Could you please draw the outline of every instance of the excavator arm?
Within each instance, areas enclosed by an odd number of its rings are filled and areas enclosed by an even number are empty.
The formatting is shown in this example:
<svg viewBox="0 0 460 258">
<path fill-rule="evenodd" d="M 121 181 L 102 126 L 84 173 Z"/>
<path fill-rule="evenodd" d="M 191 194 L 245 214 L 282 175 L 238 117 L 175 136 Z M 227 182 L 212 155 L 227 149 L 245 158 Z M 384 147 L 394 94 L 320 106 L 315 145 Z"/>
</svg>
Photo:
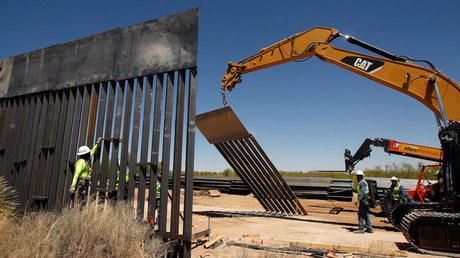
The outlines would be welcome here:
<svg viewBox="0 0 460 258">
<path fill-rule="evenodd" d="M 442 150 L 438 148 L 424 146 L 400 142 L 395 140 L 380 138 L 376 138 L 373 140 L 368 138 L 367 137 L 353 156 L 350 151 L 351 150 L 345 149 L 344 159 L 345 157 L 345 167 L 346 171 L 351 172 L 354 168 L 357 163 L 365 158 L 370 156 L 371 150 L 372 152 L 371 146 L 380 147 L 384 148 L 384 151 L 390 154 L 394 154 L 416 158 L 433 161 L 440 163 L 442 162 Z"/>
<path fill-rule="evenodd" d="M 317 27 L 310 30 L 294 35 L 268 47 L 261 49 L 258 53 L 236 63 L 229 62 L 227 72 L 222 78 L 222 92 L 225 100 L 225 90 L 231 91 L 236 85 L 242 81 L 241 75 L 280 64 L 307 58 L 315 56 L 326 62 L 331 63 L 403 93 L 417 100 L 433 111 L 438 118 L 444 122 L 444 126 L 448 126 L 448 120 L 460 121 L 460 109 L 458 105 L 460 101 L 460 86 L 435 68 L 430 62 L 425 61 L 430 67 L 426 67 L 416 64 L 417 60 L 406 57 L 397 56 L 349 36 L 343 35 L 334 29 L 321 27 Z M 360 46 L 380 55 L 386 58 L 377 57 L 334 47 L 329 43 L 338 37 L 343 37 L 349 42 Z"/>
</svg>

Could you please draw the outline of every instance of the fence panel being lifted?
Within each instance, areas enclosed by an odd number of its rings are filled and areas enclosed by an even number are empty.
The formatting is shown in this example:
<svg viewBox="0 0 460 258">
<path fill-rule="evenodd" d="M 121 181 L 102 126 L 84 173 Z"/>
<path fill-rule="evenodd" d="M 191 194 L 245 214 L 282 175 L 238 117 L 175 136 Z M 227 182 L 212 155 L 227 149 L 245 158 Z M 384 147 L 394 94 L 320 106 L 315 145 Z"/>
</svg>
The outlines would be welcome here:
<svg viewBox="0 0 460 258">
<path fill-rule="evenodd" d="M 238 175 L 245 183 L 265 210 L 271 212 L 308 215 L 289 186 L 252 135 L 251 136 L 230 107 L 225 107 L 220 109 L 215 110 L 196 116 L 196 122 L 197 126 L 209 142 L 214 145 L 229 164 Z"/>
<path fill-rule="evenodd" d="M 100 136 L 103 140 L 100 147 L 92 159 L 92 174 L 90 192 L 109 197 L 115 200 L 137 200 L 137 215 L 139 219 L 155 217 L 157 172 L 169 175 L 171 170 L 174 179 L 170 202 L 168 198 L 168 187 L 161 188 L 159 234 L 167 235 L 168 239 L 179 238 L 185 242 L 183 252 L 184 256 L 190 256 L 191 222 L 192 211 L 195 122 L 197 75 L 198 8 L 128 27 L 115 29 L 80 39 L 0 60 L 0 173 L 19 193 L 21 210 L 26 211 L 34 209 L 59 210 L 69 205 L 70 198 L 69 189 L 73 179 L 78 147 L 85 145 L 93 147 Z M 180 204 L 180 177 L 184 169 L 186 178 L 184 203 Z M 184 205 L 183 221 L 179 221 L 180 205 Z M 163 176 L 162 185 L 168 185 L 168 176 Z M 168 201 L 172 210 L 168 212 Z"/>
</svg>

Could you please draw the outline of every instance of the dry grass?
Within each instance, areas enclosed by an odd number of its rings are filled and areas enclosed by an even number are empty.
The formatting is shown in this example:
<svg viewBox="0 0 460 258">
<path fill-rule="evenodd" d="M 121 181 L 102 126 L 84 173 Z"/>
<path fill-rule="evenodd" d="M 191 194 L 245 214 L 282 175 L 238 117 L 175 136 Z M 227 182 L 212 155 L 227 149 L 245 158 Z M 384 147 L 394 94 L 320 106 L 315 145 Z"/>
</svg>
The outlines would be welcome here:
<svg viewBox="0 0 460 258">
<path fill-rule="evenodd" d="M 128 257 L 155 256 L 155 252 L 160 248 L 161 244 L 159 239 L 148 239 L 148 227 L 140 224 L 134 217 L 133 203 L 120 202 L 115 204 L 104 205 L 91 201 L 84 207 L 67 208 L 60 213 L 36 213 L 21 218 L 3 217 L 0 221 L 0 256 L 5 257 Z"/>
<path fill-rule="evenodd" d="M 17 194 L 14 189 L 7 184 L 6 180 L 2 177 L 0 177 L 0 218 L 7 216 L 13 216 L 15 213 L 15 209 L 18 203 L 17 202 Z"/>
</svg>

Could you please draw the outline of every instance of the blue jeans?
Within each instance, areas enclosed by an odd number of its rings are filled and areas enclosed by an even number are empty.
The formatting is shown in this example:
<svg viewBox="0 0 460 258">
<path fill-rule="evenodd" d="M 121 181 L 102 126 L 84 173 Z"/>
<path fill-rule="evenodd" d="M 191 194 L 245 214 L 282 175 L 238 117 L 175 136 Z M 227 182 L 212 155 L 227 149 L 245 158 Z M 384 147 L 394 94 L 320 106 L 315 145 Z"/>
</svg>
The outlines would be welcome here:
<svg viewBox="0 0 460 258">
<path fill-rule="evenodd" d="M 359 230 L 364 230 L 364 223 L 366 223 L 366 228 L 369 230 L 373 230 L 369 213 L 369 207 L 360 204 L 359 207 L 358 214 Z"/>
</svg>

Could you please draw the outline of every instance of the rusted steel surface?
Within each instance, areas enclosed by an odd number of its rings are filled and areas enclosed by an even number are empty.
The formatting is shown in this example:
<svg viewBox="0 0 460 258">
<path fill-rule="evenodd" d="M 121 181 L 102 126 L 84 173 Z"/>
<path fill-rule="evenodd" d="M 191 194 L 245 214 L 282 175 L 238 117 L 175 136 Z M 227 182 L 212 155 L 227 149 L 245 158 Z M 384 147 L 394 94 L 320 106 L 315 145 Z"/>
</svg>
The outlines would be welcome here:
<svg viewBox="0 0 460 258">
<path fill-rule="evenodd" d="M 117 81 L 165 72 L 191 68 L 197 66 L 198 23 L 198 8 L 123 28 L 118 28 L 72 41 L 36 50 L 23 54 L 6 58 L 0 60 L 0 97 L 13 97 L 33 93 L 54 90 L 60 90 L 78 86 L 113 80 Z"/>
<path fill-rule="evenodd" d="M 201 114 L 196 116 L 196 125 L 208 141 L 215 146 L 227 162 L 245 183 L 266 211 L 279 213 L 298 214 L 306 215 L 307 213 L 291 189 L 255 139 L 247 130 L 230 107 L 220 109 Z"/>
<path fill-rule="evenodd" d="M 70 205 L 72 197 L 69 192 L 75 173 L 78 149 L 82 146 L 94 147 L 98 138 L 103 139 L 99 148 L 88 163 L 91 168 L 90 193 L 102 199 L 106 197 L 116 201 L 125 200 L 137 201 L 137 218 L 153 220 L 159 217 L 159 232 L 165 235 L 174 235 L 181 239 L 190 239 L 192 228 L 194 146 L 197 79 L 196 59 L 198 28 L 198 8 L 121 29 L 112 30 L 84 38 L 0 60 L 0 173 L 19 193 L 21 212 L 27 213 L 32 210 L 58 211 Z M 160 169 L 163 174 L 160 203 L 157 208 L 156 196 L 157 176 Z M 185 162 L 185 186 L 184 203 L 181 203 L 182 166 Z M 186 242 L 181 249 L 185 258 L 191 255 L 191 243 Z M 168 199 L 170 167 L 173 171 L 172 196 Z M 172 221 L 168 229 L 167 221 Z"/>
<path fill-rule="evenodd" d="M 202 133 L 211 144 L 223 142 L 230 140 L 242 138 L 247 137 L 250 135 L 239 119 L 230 107 L 223 108 L 204 113 L 197 116 L 197 126 Z"/>
</svg>

